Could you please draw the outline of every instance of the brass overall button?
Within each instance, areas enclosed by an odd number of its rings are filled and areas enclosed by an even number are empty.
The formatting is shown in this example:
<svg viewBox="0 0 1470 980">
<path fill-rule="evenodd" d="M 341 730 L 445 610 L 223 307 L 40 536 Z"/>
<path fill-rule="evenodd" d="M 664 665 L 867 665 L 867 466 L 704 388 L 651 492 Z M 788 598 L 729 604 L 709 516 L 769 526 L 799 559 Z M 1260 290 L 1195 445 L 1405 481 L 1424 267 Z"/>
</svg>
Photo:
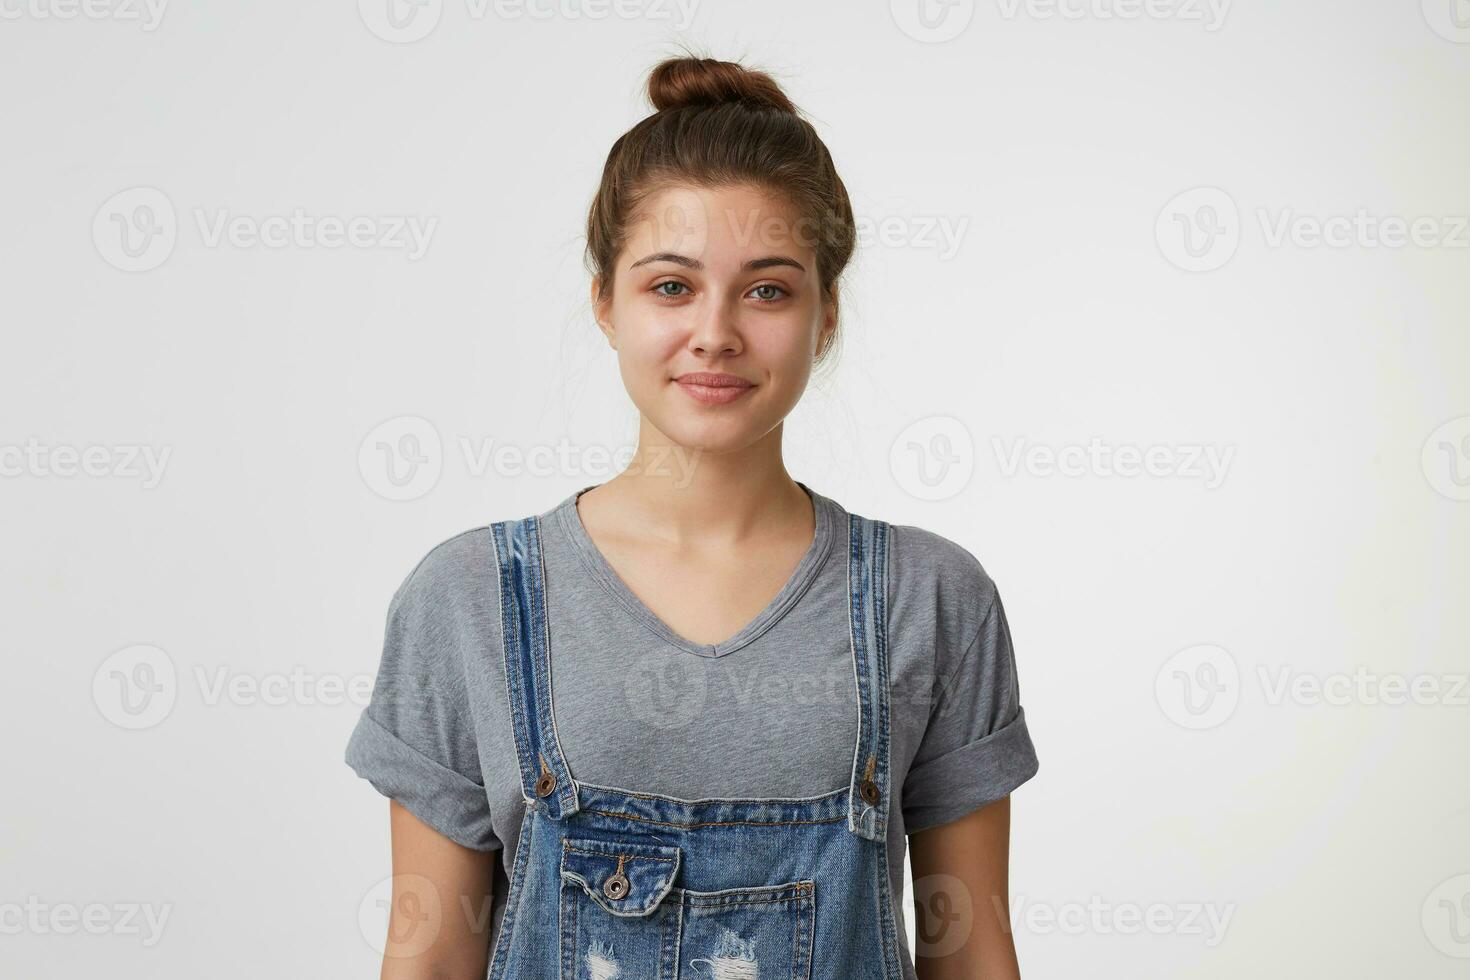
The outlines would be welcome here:
<svg viewBox="0 0 1470 980">
<path fill-rule="evenodd" d="M 880 795 L 879 790 L 875 782 L 870 779 L 865 779 L 861 784 L 860 789 L 860 793 L 864 801 L 871 806 L 877 806 Z"/>
<path fill-rule="evenodd" d="M 545 797 L 551 794 L 555 790 L 556 784 L 556 778 L 554 774 L 550 772 L 543 772 L 538 778 L 535 784 L 535 792 L 538 797 Z"/>
<path fill-rule="evenodd" d="M 604 894 L 611 900 L 620 900 L 628 894 L 630 887 L 629 881 L 620 871 L 607 878 L 603 886 Z"/>
</svg>

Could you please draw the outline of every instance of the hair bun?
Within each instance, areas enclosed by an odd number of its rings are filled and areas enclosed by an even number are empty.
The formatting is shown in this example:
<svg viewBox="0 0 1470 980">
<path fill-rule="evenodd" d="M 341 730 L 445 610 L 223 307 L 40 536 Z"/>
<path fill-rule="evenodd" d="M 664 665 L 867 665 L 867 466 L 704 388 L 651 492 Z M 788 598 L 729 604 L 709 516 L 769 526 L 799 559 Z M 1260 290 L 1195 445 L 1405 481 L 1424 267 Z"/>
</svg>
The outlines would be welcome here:
<svg viewBox="0 0 1470 980">
<path fill-rule="evenodd" d="M 648 93 L 655 110 L 662 111 L 692 106 L 710 106 L 732 103 L 796 114 L 798 110 L 773 79 L 766 73 L 747 69 L 738 63 L 693 57 L 669 58 L 654 67 L 648 80 Z"/>
</svg>

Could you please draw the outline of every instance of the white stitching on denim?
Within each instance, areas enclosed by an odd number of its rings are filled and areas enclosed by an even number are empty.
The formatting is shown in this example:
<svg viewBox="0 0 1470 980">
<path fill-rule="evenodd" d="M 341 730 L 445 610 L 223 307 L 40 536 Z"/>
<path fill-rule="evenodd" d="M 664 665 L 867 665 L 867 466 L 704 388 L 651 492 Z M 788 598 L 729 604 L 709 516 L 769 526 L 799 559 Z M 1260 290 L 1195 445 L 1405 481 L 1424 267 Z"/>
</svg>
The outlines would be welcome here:
<svg viewBox="0 0 1470 980">
<path fill-rule="evenodd" d="M 848 786 L 850 796 L 856 792 L 858 765 L 862 750 L 864 729 L 863 694 L 858 667 L 855 631 L 853 620 L 852 582 L 853 558 L 852 552 L 855 515 L 850 514 L 848 533 L 847 580 L 845 600 L 848 611 L 850 661 L 853 672 L 858 714 L 857 738 L 853 751 L 853 764 Z M 850 831 L 857 830 L 850 797 L 848 809 L 848 826 Z"/>
<path fill-rule="evenodd" d="M 755 957 L 754 941 L 744 939 L 727 927 L 721 927 L 716 949 L 711 957 L 694 958 L 688 962 L 691 967 L 702 962 L 709 966 L 711 980 L 758 980 L 758 964 Z"/>
</svg>

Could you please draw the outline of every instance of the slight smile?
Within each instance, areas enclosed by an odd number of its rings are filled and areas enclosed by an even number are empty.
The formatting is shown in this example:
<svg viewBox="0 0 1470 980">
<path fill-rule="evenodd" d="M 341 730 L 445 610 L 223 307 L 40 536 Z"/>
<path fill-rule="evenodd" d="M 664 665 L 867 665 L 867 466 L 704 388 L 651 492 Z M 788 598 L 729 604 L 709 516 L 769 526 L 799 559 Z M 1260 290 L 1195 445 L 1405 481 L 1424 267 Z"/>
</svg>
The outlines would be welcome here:
<svg viewBox="0 0 1470 980">
<path fill-rule="evenodd" d="M 687 394 L 704 404 L 720 405 L 729 403 L 737 399 L 755 387 L 754 383 L 735 375 L 720 373 L 692 372 L 681 375 L 674 379 Z"/>
</svg>

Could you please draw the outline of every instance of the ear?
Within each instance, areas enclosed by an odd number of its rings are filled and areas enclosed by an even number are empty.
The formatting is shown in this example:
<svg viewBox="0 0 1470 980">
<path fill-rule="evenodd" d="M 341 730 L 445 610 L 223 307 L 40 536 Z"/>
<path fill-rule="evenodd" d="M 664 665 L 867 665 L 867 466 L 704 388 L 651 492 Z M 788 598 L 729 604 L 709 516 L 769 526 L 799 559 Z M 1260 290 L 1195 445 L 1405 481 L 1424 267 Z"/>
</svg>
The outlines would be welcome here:
<svg viewBox="0 0 1470 980">
<path fill-rule="evenodd" d="M 601 282 L 600 277 L 593 277 L 591 285 L 590 300 L 595 320 L 612 347 L 616 350 L 616 340 L 614 328 L 610 320 L 611 304 L 611 297 L 602 298 L 599 293 Z"/>
<path fill-rule="evenodd" d="M 838 322 L 838 302 L 835 289 L 826 291 L 822 306 L 822 321 L 817 340 L 817 351 L 819 355 L 824 353 L 833 338 Z"/>
</svg>

